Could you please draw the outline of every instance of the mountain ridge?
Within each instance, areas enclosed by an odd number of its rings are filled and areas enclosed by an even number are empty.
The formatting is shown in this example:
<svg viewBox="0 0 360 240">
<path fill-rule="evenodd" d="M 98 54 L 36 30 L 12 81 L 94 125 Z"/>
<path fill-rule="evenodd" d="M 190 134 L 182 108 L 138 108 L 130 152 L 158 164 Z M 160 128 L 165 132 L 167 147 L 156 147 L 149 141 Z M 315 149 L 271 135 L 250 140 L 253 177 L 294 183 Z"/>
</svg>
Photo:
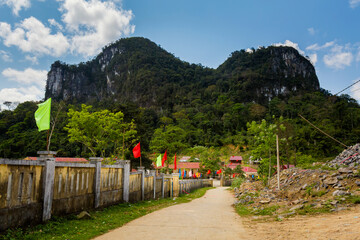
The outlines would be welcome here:
<svg viewBox="0 0 360 240">
<path fill-rule="evenodd" d="M 83 103 L 108 99 L 121 103 L 132 102 L 144 107 L 167 108 L 173 109 L 174 105 L 185 104 L 199 98 L 205 98 L 210 103 L 216 101 L 219 94 L 226 94 L 236 102 L 252 102 L 264 103 L 275 97 L 285 98 L 290 95 L 308 91 L 316 91 L 320 89 L 315 69 L 309 60 L 299 54 L 294 48 L 270 46 L 266 48 L 260 48 L 250 53 L 243 50 L 233 52 L 229 58 L 216 69 L 204 67 L 199 64 L 191 64 L 181 60 L 146 38 L 136 37 L 121 39 L 114 43 L 104 47 L 102 52 L 95 58 L 89 62 L 76 65 L 68 65 L 57 61 L 52 64 L 47 79 L 45 97 L 52 97 L 57 100 L 75 101 Z M 215 91 L 217 92 L 216 96 L 206 96 Z"/>
</svg>

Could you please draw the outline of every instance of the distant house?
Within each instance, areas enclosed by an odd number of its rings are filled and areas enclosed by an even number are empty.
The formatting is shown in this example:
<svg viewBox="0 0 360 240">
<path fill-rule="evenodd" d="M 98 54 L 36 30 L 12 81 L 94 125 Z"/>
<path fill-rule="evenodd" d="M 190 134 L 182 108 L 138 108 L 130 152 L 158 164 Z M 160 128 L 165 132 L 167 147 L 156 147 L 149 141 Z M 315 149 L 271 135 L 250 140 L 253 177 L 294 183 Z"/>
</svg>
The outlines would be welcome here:
<svg viewBox="0 0 360 240">
<path fill-rule="evenodd" d="M 55 157 L 55 161 L 57 162 L 61 162 L 78 163 L 89 163 L 87 162 L 89 161 L 84 158 L 78 158 L 62 157 Z M 27 157 L 23 160 L 30 160 L 34 161 L 35 160 L 39 160 L 39 157 Z"/>
<path fill-rule="evenodd" d="M 230 163 L 237 163 L 242 164 L 242 160 L 243 160 L 242 156 L 231 156 L 230 159 Z"/>
<path fill-rule="evenodd" d="M 188 177 L 190 172 L 192 175 L 197 173 L 198 171 L 199 173 L 200 166 L 200 162 L 178 162 L 177 164 L 177 168 L 178 169 L 174 170 L 174 164 L 169 164 L 168 168 L 172 169 L 172 172 L 176 173 L 180 172 L 178 171 L 180 170 L 182 174 L 185 170 L 187 174 Z M 154 166 L 154 167 L 156 170 L 160 170 L 162 168 L 161 166 L 159 167 Z"/>
<path fill-rule="evenodd" d="M 244 172 L 246 176 L 250 176 L 253 175 L 257 176 L 258 175 L 257 170 L 250 167 L 242 167 L 242 169 Z"/>
</svg>

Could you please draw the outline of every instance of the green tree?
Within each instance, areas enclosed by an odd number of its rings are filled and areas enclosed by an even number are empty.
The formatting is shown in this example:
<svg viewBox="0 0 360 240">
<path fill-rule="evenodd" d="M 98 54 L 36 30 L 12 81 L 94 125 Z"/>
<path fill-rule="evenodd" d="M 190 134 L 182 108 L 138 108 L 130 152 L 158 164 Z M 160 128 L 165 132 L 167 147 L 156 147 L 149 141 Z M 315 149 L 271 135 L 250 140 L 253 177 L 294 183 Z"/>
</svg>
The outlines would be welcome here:
<svg viewBox="0 0 360 240">
<path fill-rule="evenodd" d="M 108 110 L 104 110 L 95 112 L 91 112 L 92 106 L 87 106 L 83 104 L 81 111 L 77 111 L 70 109 L 68 113 L 69 120 L 65 128 L 68 132 L 69 140 L 71 142 L 79 142 L 86 146 L 91 152 L 93 156 L 98 156 L 99 153 L 102 158 L 107 153 L 111 156 L 115 156 L 119 157 L 128 146 L 135 141 L 135 133 L 136 135 L 135 124 L 132 122 L 128 123 L 124 122 L 124 116 L 122 112 L 113 113 Z"/>
<path fill-rule="evenodd" d="M 160 127 L 155 130 L 153 137 L 150 143 L 150 149 L 155 152 L 163 153 L 166 149 L 169 156 L 174 155 L 175 153 L 180 151 L 188 147 L 186 143 L 186 132 L 181 128 L 177 126 L 171 124 L 169 125 Z"/>
<path fill-rule="evenodd" d="M 219 151 L 213 148 L 211 148 L 207 151 L 205 151 L 201 154 L 200 159 L 200 172 L 204 174 L 209 170 L 213 173 L 217 170 L 219 170 L 221 161 L 220 159 L 220 155 L 221 155 Z"/>
</svg>

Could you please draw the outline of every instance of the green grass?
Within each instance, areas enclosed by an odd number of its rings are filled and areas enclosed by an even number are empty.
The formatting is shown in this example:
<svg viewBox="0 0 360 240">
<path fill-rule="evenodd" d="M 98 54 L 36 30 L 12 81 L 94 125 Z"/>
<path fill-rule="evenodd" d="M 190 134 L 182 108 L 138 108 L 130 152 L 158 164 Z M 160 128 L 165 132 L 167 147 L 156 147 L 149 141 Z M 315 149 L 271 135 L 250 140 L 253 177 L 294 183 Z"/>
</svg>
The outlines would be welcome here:
<svg viewBox="0 0 360 240">
<path fill-rule="evenodd" d="M 347 196 L 346 198 L 346 202 L 349 202 L 355 204 L 360 204 L 360 196 Z"/>
<path fill-rule="evenodd" d="M 242 204 L 239 204 L 235 206 L 235 208 L 236 212 L 241 216 L 249 216 L 253 215 L 260 216 L 269 216 L 273 215 L 274 211 L 275 213 L 278 208 L 279 210 L 279 206 L 277 205 L 270 206 L 261 208 L 254 210 L 247 206 Z"/>
<path fill-rule="evenodd" d="M 89 239 L 107 232 L 112 229 L 119 227 L 135 219 L 157 210 L 180 203 L 185 203 L 197 198 L 203 196 L 208 189 L 212 189 L 210 187 L 198 189 L 188 195 L 182 195 L 174 200 L 169 198 L 163 199 L 139 202 L 134 204 L 125 203 L 116 205 L 100 210 L 88 211 L 92 217 L 91 219 L 84 219 L 80 220 L 76 219 L 76 215 L 71 215 L 63 217 L 54 217 L 49 222 L 30 227 L 25 230 L 20 228 L 7 230 L 3 235 L 0 235 L 0 240 L 21 239 L 28 240 L 32 239 L 36 240 L 41 239 Z"/>
<path fill-rule="evenodd" d="M 320 208 L 314 208 L 314 207 L 310 205 L 306 205 L 301 209 L 297 209 L 296 212 L 297 214 L 302 215 L 309 215 L 321 213 L 327 213 L 331 212 L 330 210 L 332 209 L 331 205 L 325 205 Z"/>
<path fill-rule="evenodd" d="M 239 204 L 235 206 L 235 209 L 237 213 L 241 216 L 248 216 L 253 215 L 252 211 L 246 206 L 241 204 Z"/>
</svg>

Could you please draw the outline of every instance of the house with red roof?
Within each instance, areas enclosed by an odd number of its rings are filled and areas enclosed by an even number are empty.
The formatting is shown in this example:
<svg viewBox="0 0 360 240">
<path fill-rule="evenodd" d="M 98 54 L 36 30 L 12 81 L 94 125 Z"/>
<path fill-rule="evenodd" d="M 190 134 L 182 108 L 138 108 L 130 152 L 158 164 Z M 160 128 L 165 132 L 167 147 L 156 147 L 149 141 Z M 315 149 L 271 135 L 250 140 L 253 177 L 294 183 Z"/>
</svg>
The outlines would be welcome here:
<svg viewBox="0 0 360 240">
<path fill-rule="evenodd" d="M 177 164 L 177 168 L 178 169 L 174 170 L 174 164 L 169 164 L 168 167 L 173 171 L 171 172 L 178 173 L 180 169 L 181 173 L 183 173 L 185 170 L 187 174 L 187 177 L 189 177 L 190 172 L 192 176 L 197 173 L 199 172 L 200 166 L 200 162 L 178 162 Z M 154 167 L 156 170 L 160 170 L 162 168 L 161 166 L 159 167 L 154 166 Z"/>
</svg>

